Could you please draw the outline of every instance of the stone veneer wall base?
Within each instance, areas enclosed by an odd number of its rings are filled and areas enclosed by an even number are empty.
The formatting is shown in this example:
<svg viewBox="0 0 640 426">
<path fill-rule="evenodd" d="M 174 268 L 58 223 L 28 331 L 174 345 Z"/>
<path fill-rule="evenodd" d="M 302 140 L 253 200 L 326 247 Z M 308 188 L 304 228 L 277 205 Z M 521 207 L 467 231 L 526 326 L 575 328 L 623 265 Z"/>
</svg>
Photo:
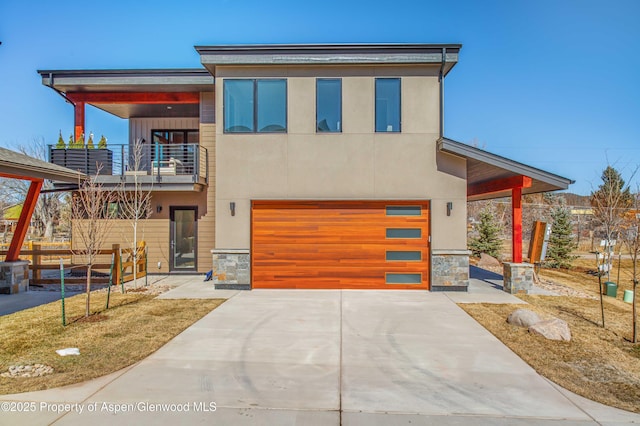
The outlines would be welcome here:
<svg viewBox="0 0 640 426">
<path fill-rule="evenodd" d="M 449 291 L 464 292 L 468 291 L 469 281 L 469 258 L 470 252 L 467 250 L 455 250 L 433 249 L 431 255 L 431 291 Z"/>
<path fill-rule="evenodd" d="M 13 294 L 28 291 L 29 281 L 29 268 L 28 270 L 29 262 L 27 261 L 15 261 L 11 262 L 0 262 L 0 294 Z"/>
<path fill-rule="evenodd" d="M 503 290 L 508 293 L 513 294 L 528 294 L 533 285 L 534 275 L 534 265 L 529 263 L 517 263 L 505 262 L 503 265 Z"/>
<path fill-rule="evenodd" d="M 248 249 L 213 249 L 211 251 L 213 258 L 213 269 L 212 278 L 215 289 L 240 290 L 251 290 L 250 255 Z"/>
</svg>

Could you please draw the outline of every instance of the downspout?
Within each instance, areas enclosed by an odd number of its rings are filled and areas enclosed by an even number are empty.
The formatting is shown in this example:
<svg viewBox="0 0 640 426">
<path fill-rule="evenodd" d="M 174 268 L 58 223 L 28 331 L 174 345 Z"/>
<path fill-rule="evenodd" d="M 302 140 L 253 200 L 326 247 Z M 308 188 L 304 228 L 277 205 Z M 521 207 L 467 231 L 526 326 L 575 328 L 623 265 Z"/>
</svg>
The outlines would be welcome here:
<svg viewBox="0 0 640 426">
<path fill-rule="evenodd" d="M 440 128 L 439 137 L 441 140 L 444 136 L 444 69 L 446 62 L 446 47 L 442 47 L 442 52 L 441 65 L 439 73 L 439 81 L 440 103 Z"/>
</svg>

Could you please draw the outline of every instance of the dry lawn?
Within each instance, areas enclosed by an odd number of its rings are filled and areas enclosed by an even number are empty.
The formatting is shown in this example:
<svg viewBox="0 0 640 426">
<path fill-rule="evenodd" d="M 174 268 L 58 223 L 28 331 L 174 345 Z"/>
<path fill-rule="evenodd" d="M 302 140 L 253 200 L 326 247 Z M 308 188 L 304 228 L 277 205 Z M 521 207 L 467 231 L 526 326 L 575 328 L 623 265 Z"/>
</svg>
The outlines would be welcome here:
<svg viewBox="0 0 640 426">
<path fill-rule="evenodd" d="M 0 394 L 16 393 L 51 388 L 80 382 L 105 375 L 131 365 L 148 356 L 185 329 L 221 304 L 225 300 L 158 300 L 152 295 L 140 292 L 123 294 L 116 292 L 111 294 L 110 308 L 105 311 L 106 292 L 96 292 L 92 294 L 92 315 L 87 322 L 84 318 L 85 294 L 66 299 L 67 327 L 62 327 L 60 302 L 55 302 L 9 315 L 0 317 L 0 328 L 2 335 L 0 342 L 0 372 L 7 371 L 10 365 L 45 364 L 54 367 L 54 373 L 43 377 L 27 378 L 10 378 L 0 377 Z M 82 355 L 61 357 L 54 351 L 70 347 L 78 347 Z"/>
<path fill-rule="evenodd" d="M 575 259 L 571 270 L 553 269 L 543 269 L 540 275 L 542 278 L 551 280 L 597 296 L 598 296 L 598 280 L 597 276 L 590 274 L 596 272 L 595 255 L 592 257 Z M 606 275 L 602 279 L 603 283 L 608 280 L 618 284 L 618 290 L 617 299 L 622 301 L 624 290 L 632 290 L 632 263 L 630 259 L 621 259 L 620 278 L 618 281 L 618 259 L 616 257 L 613 263 L 613 268 L 608 279 Z"/>
<path fill-rule="evenodd" d="M 632 324 L 631 305 L 621 301 L 620 290 L 617 299 L 605 297 L 605 330 L 601 326 L 600 300 L 565 296 L 518 296 L 530 305 L 464 304 L 460 306 L 530 365 L 539 373 L 565 388 L 585 397 L 604 404 L 640 413 L 640 344 L 632 344 L 629 340 L 632 334 Z M 537 312 L 544 318 L 557 317 L 568 322 L 572 333 L 572 342 L 555 342 L 529 333 L 526 329 L 508 324 L 505 319 L 513 311 L 520 308 L 527 308 Z M 580 259 L 575 271 L 543 271 L 541 276 L 597 296 L 597 278 L 587 274 L 588 262 Z M 624 270 L 621 275 L 623 290 L 625 286 L 623 279 Z M 612 281 L 618 280 L 612 274 Z"/>
</svg>

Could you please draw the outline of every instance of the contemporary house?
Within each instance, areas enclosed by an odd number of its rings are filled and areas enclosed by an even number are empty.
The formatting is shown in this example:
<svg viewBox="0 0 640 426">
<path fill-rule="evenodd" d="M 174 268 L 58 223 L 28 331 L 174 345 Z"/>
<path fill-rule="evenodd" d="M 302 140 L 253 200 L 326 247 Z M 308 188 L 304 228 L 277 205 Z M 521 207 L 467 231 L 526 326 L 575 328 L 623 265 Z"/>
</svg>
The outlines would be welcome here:
<svg viewBox="0 0 640 426">
<path fill-rule="evenodd" d="M 152 189 L 152 215 L 145 223 L 144 237 L 150 247 L 150 266 L 159 262 L 161 272 L 206 272 L 212 269 L 216 285 L 246 288 L 345 288 L 466 290 L 469 272 L 466 233 L 466 200 L 512 196 L 514 219 L 514 262 L 522 261 L 521 230 L 518 219 L 521 194 L 567 189 L 570 180 L 443 137 L 444 79 L 457 63 L 461 45 L 405 44 L 283 45 L 196 46 L 204 68 L 185 70 L 42 70 L 42 81 L 74 105 L 76 137 L 84 133 L 84 108 L 87 103 L 129 121 L 129 140 L 107 145 L 112 160 L 99 176 L 104 185 L 131 184 L 134 179 Z M 145 151 L 143 165 L 134 171 L 126 164 L 134 140 L 144 141 Z M 114 233 L 114 242 L 122 238 Z"/>
</svg>

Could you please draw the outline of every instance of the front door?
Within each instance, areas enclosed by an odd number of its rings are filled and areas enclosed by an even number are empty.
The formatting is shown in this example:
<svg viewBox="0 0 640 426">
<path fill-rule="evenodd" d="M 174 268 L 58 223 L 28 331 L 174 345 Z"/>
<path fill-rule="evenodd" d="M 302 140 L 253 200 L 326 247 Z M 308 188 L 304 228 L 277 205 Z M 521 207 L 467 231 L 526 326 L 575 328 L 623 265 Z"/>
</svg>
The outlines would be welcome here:
<svg viewBox="0 0 640 426">
<path fill-rule="evenodd" d="M 170 206 L 170 254 L 170 272 L 188 272 L 197 270 L 197 207 L 193 206 Z"/>
</svg>

